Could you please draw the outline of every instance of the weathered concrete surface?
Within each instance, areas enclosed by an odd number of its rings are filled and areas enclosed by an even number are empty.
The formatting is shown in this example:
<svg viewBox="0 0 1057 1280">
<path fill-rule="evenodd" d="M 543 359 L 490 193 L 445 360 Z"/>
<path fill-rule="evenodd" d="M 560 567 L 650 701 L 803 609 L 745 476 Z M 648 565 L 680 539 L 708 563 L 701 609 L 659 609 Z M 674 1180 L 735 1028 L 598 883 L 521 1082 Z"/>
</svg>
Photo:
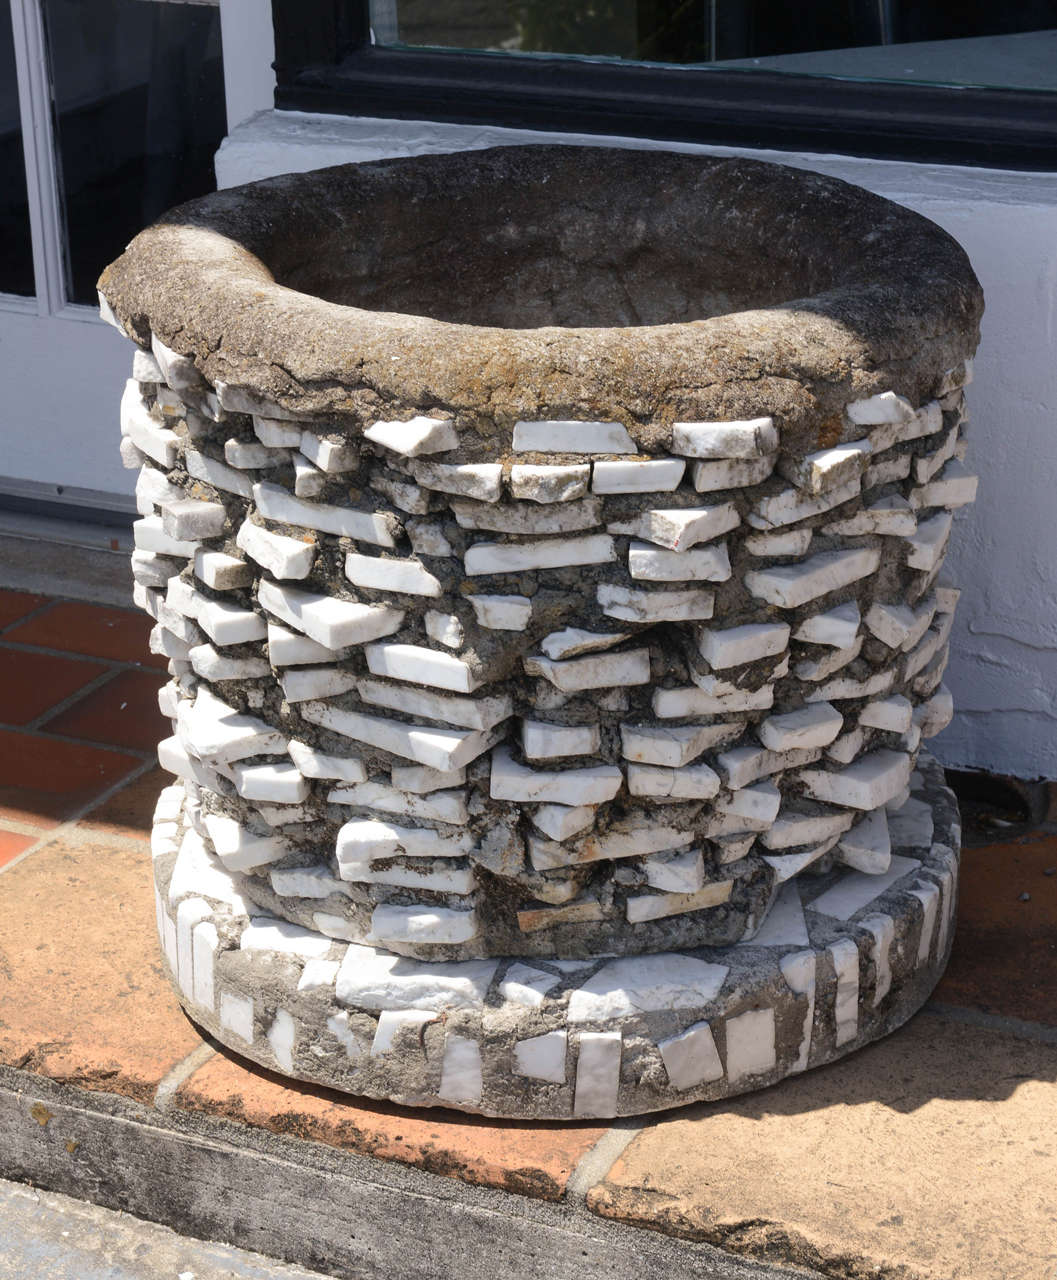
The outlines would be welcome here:
<svg viewBox="0 0 1057 1280">
<path fill-rule="evenodd" d="M 816 1267 L 828 1276 L 900 1280 L 1052 1280 L 1057 1262 L 1057 1142 L 1052 1121 L 1057 1112 L 1057 1043 L 1022 1039 L 946 1022 L 926 1012 L 897 1034 L 840 1063 L 722 1107 L 699 1107 L 657 1122 L 638 1136 L 587 1202 L 606 1217 L 709 1242 L 755 1257 L 778 1257 Z"/>
<path fill-rule="evenodd" d="M 211 1239 L 235 1239 L 244 1247 L 347 1280 L 564 1280 L 572 1268 L 625 1280 L 664 1280 L 689 1274 L 704 1280 L 819 1280 L 819 1272 L 744 1261 L 706 1244 L 689 1243 L 600 1221 L 581 1206 L 555 1205 L 476 1187 L 287 1138 L 201 1119 L 191 1131 L 175 1114 L 164 1118 L 121 1100 L 57 1089 L 21 1074 L 0 1069 L 0 1124 L 5 1134 L 3 1173 L 110 1207 L 164 1222 L 179 1232 Z"/>
<path fill-rule="evenodd" d="M 647 451 L 671 420 L 724 420 L 771 414 L 781 423 L 784 447 L 834 443 L 817 437 L 819 419 L 837 422 L 845 401 L 893 388 L 917 405 L 931 392 L 936 368 L 953 368 L 976 346 L 983 299 L 964 252 L 944 232 L 917 214 L 837 180 L 757 162 L 602 149 L 522 147 L 340 167 L 268 180 L 185 204 L 139 236 L 100 279 L 100 288 L 130 335 L 145 346 L 153 333 L 192 359 L 210 382 L 234 383 L 299 413 L 335 414 L 360 425 L 423 405 L 455 415 L 460 430 L 477 428 L 481 455 L 495 458 L 517 418 L 603 419 L 623 422 Z"/>
<path fill-rule="evenodd" d="M 0 1216 L 4 1222 L 0 1238 L 0 1280 L 317 1280 L 323 1274 L 276 1262 L 231 1246 L 182 1237 L 166 1227 L 35 1187 L 3 1181 L 0 1185 Z"/>
</svg>

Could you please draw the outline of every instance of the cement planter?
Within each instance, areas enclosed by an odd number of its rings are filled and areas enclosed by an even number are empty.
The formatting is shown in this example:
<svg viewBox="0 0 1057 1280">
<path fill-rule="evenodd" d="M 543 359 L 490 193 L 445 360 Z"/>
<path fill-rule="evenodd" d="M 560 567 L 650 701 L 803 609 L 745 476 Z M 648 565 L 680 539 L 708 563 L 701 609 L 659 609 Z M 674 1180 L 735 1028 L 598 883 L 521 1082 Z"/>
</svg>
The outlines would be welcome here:
<svg viewBox="0 0 1057 1280">
<path fill-rule="evenodd" d="M 158 754 L 179 781 L 160 798 L 154 841 L 159 933 L 187 1011 L 228 1045 L 274 1069 L 355 1093 L 517 1117 L 613 1116 L 739 1093 L 840 1055 L 896 1027 L 925 1000 L 946 962 L 956 896 L 957 807 L 919 743 L 951 718 L 942 678 L 957 592 L 938 578 L 955 508 L 973 500 L 975 482 L 962 463 L 963 393 L 983 302 L 964 252 L 932 223 L 866 192 L 814 174 L 747 162 L 622 151 L 517 148 L 351 166 L 271 180 L 184 205 L 138 237 L 99 282 L 104 314 L 140 346 L 122 404 L 123 457 L 140 471 L 135 586 L 174 677 L 161 696 L 175 729 Z"/>
</svg>

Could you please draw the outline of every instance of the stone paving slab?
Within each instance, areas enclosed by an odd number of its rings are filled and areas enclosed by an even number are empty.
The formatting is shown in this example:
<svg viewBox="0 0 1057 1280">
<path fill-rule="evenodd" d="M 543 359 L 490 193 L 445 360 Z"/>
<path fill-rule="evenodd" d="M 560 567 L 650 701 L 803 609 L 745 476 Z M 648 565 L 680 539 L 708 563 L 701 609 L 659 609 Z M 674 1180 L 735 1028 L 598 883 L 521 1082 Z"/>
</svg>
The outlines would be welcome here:
<svg viewBox="0 0 1057 1280">
<path fill-rule="evenodd" d="M 62 686 L 53 705 L 15 733 L 37 742 L 50 771 L 46 795 L 23 789 L 0 818 L 0 1074 L 4 1088 L 0 1172 L 154 1217 L 192 1234 L 220 1237 L 338 1275 L 419 1275 L 449 1275 L 558 1276 L 581 1259 L 618 1277 L 803 1275 L 910 1280 L 1052 1280 L 1057 1264 L 1052 1188 L 1057 1185 L 1057 873 L 1057 834 L 1043 829 L 1016 841 L 964 850 L 959 924 L 951 965 L 931 1007 L 895 1035 L 844 1061 L 732 1102 L 699 1106 L 614 1126 L 511 1123 L 348 1100 L 276 1078 L 210 1045 L 180 1011 L 160 968 L 145 837 L 160 777 L 145 751 L 65 735 L 48 726 L 87 695 Z M 65 774 L 64 744 L 128 755 L 129 772 L 83 784 L 83 774 Z M 0 593 L 0 649 L 13 629 L 52 609 L 51 601 Z M 112 736 L 124 685 L 115 684 L 115 704 L 98 699 L 72 718 L 86 733 Z M 84 659 L 132 672 L 122 641 L 100 654 L 98 621 L 85 627 Z M 345 1199 L 328 1220 L 305 1213 L 303 1199 L 321 1186 Z M 69 660 L 78 640 L 45 628 L 39 651 Z M 374 1234 L 343 1255 L 338 1245 L 370 1219 Z M 429 1230 L 451 1243 L 443 1259 L 422 1250 Z M 491 1248 L 514 1252 L 487 1272 Z M 184 1187 L 190 1169 L 202 1167 L 201 1182 Z M 0 659 L 0 683 L 13 677 Z"/>
</svg>

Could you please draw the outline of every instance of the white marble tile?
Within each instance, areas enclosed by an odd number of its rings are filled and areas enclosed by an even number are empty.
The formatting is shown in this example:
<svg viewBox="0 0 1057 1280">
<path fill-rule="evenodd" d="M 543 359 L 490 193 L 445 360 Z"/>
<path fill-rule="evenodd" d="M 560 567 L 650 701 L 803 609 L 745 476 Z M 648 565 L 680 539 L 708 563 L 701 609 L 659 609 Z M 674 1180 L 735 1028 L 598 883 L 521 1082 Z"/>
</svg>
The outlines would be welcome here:
<svg viewBox="0 0 1057 1280">
<path fill-rule="evenodd" d="M 813 950 L 806 950 L 782 957 L 779 963 L 784 977 L 791 990 L 806 997 L 807 1006 L 802 1028 L 800 1045 L 796 1062 L 791 1071 L 798 1072 L 806 1070 L 809 1064 L 812 1041 L 816 987 L 817 953 Z"/>
<path fill-rule="evenodd" d="M 766 569 L 749 571 L 744 578 L 746 588 L 756 597 L 783 608 L 794 608 L 869 576 L 877 571 L 880 561 L 880 552 L 872 547 L 854 550 L 820 553 L 797 564 L 776 565 Z"/>
<path fill-rule="evenodd" d="M 608 653 L 556 661 L 548 658 L 527 657 L 522 660 L 525 673 L 544 678 L 557 689 L 565 693 L 572 693 L 594 689 L 648 684 L 651 677 L 649 652 L 646 648 L 615 653 Z"/>
<path fill-rule="evenodd" d="M 441 722 L 442 726 L 454 725 L 483 730 L 491 729 L 510 716 L 514 710 L 510 695 L 486 696 L 456 696 L 432 692 L 428 689 L 365 678 L 359 684 L 360 697 L 365 702 Z"/>
<path fill-rule="evenodd" d="M 532 617 L 532 600 L 528 597 L 517 595 L 473 595 L 468 598 L 478 625 L 492 630 L 522 631 L 526 629 Z"/>
<path fill-rule="evenodd" d="M 514 426 L 512 448 L 517 452 L 589 454 L 638 453 L 638 448 L 626 429 L 620 423 L 559 420 L 533 421 L 521 420 Z"/>
<path fill-rule="evenodd" d="M 277 522 L 308 528 L 340 536 L 346 536 L 380 546 L 392 548 L 395 544 L 396 520 L 383 513 L 376 513 L 303 500 L 291 494 L 280 486 L 272 483 L 259 483 L 252 486 L 252 497 L 261 515 Z"/>
<path fill-rule="evenodd" d="M 498 502 L 502 491 L 502 465 L 489 463 L 473 464 L 446 464 L 413 460 L 408 464 L 414 479 L 425 488 L 486 502 Z"/>
<path fill-rule="evenodd" d="M 953 457 L 929 483 L 911 490 L 909 497 L 910 505 L 916 509 L 937 507 L 956 508 L 975 501 L 978 485 L 978 476 L 969 472 L 958 457 Z"/>
<path fill-rule="evenodd" d="M 766 718 L 758 727 L 757 732 L 760 740 L 767 749 L 777 752 L 825 747 L 832 743 L 840 733 L 844 722 L 843 716 L 829 703 L 824 702 L 802 707 L 794 711 Z"/>
<path fill-rule="evenodd" d="M 242 441 L 230 437 L 224 444 L 224 458 L 229 465 L 239 470 L 252 470 L 273 468 L 286 461 L 289 455 L 287 450 L 268 447 L 259 441 Z"/>
<path fill-rule="evenodd" d="M 373 643 L 365 646 L 364 652 L 369 670 L 376 675 L 460 693 L 470 693 L 479 687 L 482 681 L 473 664 L 454 655 L 416 645 L 396 643 Z"/>
<path fill-rule="evenodd" d="M 888 870 L 891 862 L 891 842 L 887 815 L 884 807 L 879 807 L 868 814 L 846 832 L 839 843 L 840 859 L 855 870 L 869 874 L 882 874 Z"/>
<path fill-rule="evenodd" d="M 915 414 L 914 408 L 906 398 L 892 391 L 887 391 L 848 403 L 845 408 L 848 420 L 856 425 L 873 426 L 883 424 L 903 424 L 913 422 Z"/>
<path fill-rule="evenodd" d="M 532 465 L 516 464 L 511 467 L 509 483 L 512 496 L 521 501 L 531 501 L 543 504 L 573 501 L 585 495 L 591 476 L 591 467 L 587 463 L 568 465 Z"/>
<path fill-rule="evenodd" d="M 596 807 L 588 805 L 563 805 L 550 803 L 539 805 L 531 815 L 531 820 L 540 831 L 554 841 L 563 841 L 592 826 L 595 818 Z"/>
<path fill-rule="evenodd" d="M 328 803 L 366 807 L 382 812 L 457 825 L 463 825 L 469 818 L 463 790 L 438 790 L 425 795 L 416 795 L 376 782 L 369 781 L 334 788 L 327 794 Z"/>
<path fill-rule="evenodd" d="M 404 611 L 383 605 L 365 604 L 304 591 L 261 579 L 256 593 L 261 606 L 276 617 L 330 650 L 377 639 L 400 629 L 405 616 Z"/>
<path fill-rule="evenodd" d="M 287 855 L 292 849 L 281 837 L 258 835 L 231 818 L 220 814 L 207 814 L 204 819 L 206 830 L 216 853 L 226 869 L 230 871 L 245 871 L 277 861 Z"/>
<path fill-rule="evenodd" d="M 466 780 L 466 772 L 464 768 L 442 771 L 419 765 L 400 765 L 394 763 L 391 770 L 391 780 L 394 788 L 419 795 L 429 794 L 441 790 L 462 785 Z"/>
<path fill-rule="evenodd" d="M 609 649 L 629 638 L 632 633 L 627 631 L 602 633 L 593 632 L 577 628 L 568 627 L 559 631 L 551 632 L 541 640 L 540 647 L 548 658 L 555 660 L 576 657 L 588 653 Z"/>
<path fill-rule="evenodd" d="M 893 494 L 882 498 L 855 515 L 826 525 L 825 532 L 829 535 L 841 537 L 852 537 L 868 535 L 889 536 L 910 536 L 917 530 L 917 519 L 911 506 L 901 495 Z"/>
<path fill-rule="evenodd" d="M 871 935 L 870 958 L 874 966 L 874 988 L 872 1006 L 876 1009 L 890 990 L 892 978 L 891 961 L 891 950 L 895 937 L 895 923 L 892 917 L 882 913 L 865 917 L 858 923 Z"/>
<path fill-rule="evenodd" d="M 370 1051 L 371 1058 L 381 1056 L 395 1050 L 406 1051 L 406 1038 L 403 1047 L 396 1043 L 402 1032 L 408 1029 L 414 1029 L 418 1034 L 420 1044 L 422 1029 L 428 1024 L 437 1020 L 435 1012 L 423 1009 L 402 1009 L 398 1010 L 383 1010 L 379 1015 L 375 1032 Z"/>
<path fill-rule="evenodd" d="M 828 491 L 822 495 L 805 497 L 801 490 L 794 487 L 760 499 L 748 521 L 753 527 L 765 530 L 796 523 L 835 508 L 857 497 L 860 491 L 860 481 L 855 481 Z"/>
<path fill-rule="evenodd" d="M 222 990 L 220 994 L 219 1013 L 219 1020 L 221 1027 L 247 1044 L 252 1046 L 254 1037 L 254 1003 L 251 998 L 240 996 L 233 992 Z"/>
<path fill-rule="evenodd" d="M 805 770 L 799 775 L 806 793 L 816 799 L 857 809 L 872 810 L 887 803 L 907 786 L 912 762 L 908 754 L 881 749 L 863 757 L 840 771 Z"/>
<path fill-rule="evenodd" d="M 538 1036 L 519 1041 L 514 1045 L 514 1071 L 519 1075 L 562 1085 L 566 1080 L 567 1032 L 555 1030 Z"/>
<path fill-rule="evenodd" d="M 622 1052 L 622 1037 L 619 1031 L 605 1032 L 581 1032 L 579 1039 L 573 1114 L 582 1117 L 611 1117 L 616 1111 Z"/>
<path fill-rule="evenodd" d="M 493 799 L 527 802 L 532 801 L 565 804 L 570 806 L 599 804 L 613 798 L 623 783 L 622 771 L 615 766 L 606 765 L 557 771 L 533 770 L 517 764 L 506 748 L 497 748 L 492 755 L 490 793 Z"/>
<path fill-rule="evenodd" d="M 440 907 L 424 906 L 419 907 L 385 904 L 376 907 L 372 913 L 370 940 L 377 941 L 384 947 L 387 943 L 404 942 L 418 945 L 469 942 L 479 931 L 474 911 L 458 911 Z"/>
<path fill-rule="evenodd" d="M 339 961 L 320 958 L 314 958 L 306 961 L 297 985 L 297 991 L 307 991 L 326 990 L 332 992 L 339 967 Z"/>
<path fill-rule="evenodd" d="M 680 1034 L 658 1042 L 658 1050 L 673 1088 L 684 1090 L 723 1078 L 724 1072 L 712 1032 L 708 1022 L 697 1022 Z"/>
<path fill-rule="evenodd" d="M 720 790 L 720 779 L 713 769 L 705 763 L 692 764 L 676 768 L 632 763 L 626 768 L 630 795 L 664 798 L 675 800 L 700 800 L 713 798 Z"/>
<path fill-rule="evenodd" d="M 664 458 L 666 459 L 606 461 L 595 462 L 592 469 L 591 488 L 594 493 L 605 494 L 664 492 L 677 489 L 687 465 L 682 458 Z"/>
<path fill-rule="evenodd" d="M 461 648 L 464 642 L 464 630 L 462 622 L 457 615 L 444 613 L 434 610 L 428 610 L 425 615 L 424 622 L 426 633 L 429 638 L 450 648 L 456 649 Z"/>
<path fill-rule="evenodd" d="M 178 540 L 193 541 L 218 537 L 224 533 L 227 517 L 223 504 L 182 497 L 176 501 L 164 503 L 161 507 L 162 528 L 169 536 Z"/>
<path fill-rule="evenodd" d="M 776 452 L 779 440 L 772 417 L 759 417 L 754 419 L 717 422 L 675 422 L 672 427 L 673 451 L 688 457 L 709 459 L 752 458 Z"/>
<path fill-rule="evenodd" d="M 210 920 L 203 920 L 194 926 L 192 934 L 193 996 L 196 1004 L 212 1013 L 215 1009 L 215 962 L 219 947 L 219 935 L 215 926 Z"/>
<path fill-rule="evenodd" d="M 231 680 L 253 680 L 271 676 L 271 668 L 267 660 L 255 657 L 235 658 L 220 653 L 210 644 L 203 644 L 192 647 L 189 651 L 188 658 L 196 674 L 203 679 L 212 682 Z"/>
<path fill-rule="evenodd" d="M 200 686 L 193 703 L 182 703 L 178 735 L 185 746 L 201 759 L 226 764 L 255 755 L 286 755 L 286 738 L 261 719 L 237 712 L 205 688 Z"/>
<path fill-rule="evenodd" d="M 675 551 L 685 551 L 701 543 L 708 542 L 737 527 L 741 522 L 737 509 L 730 501 L 689 508 L 653 509 L 626 520 L 607 525 L 609 533 L 630 535 Z"/>
<path fill-rule="evenodd" d="M 732 880 L 710 882 L 697 892 L 687 894 L 665 893 L 629 897 L 626 904 L 626 919 L 632 924 L 698 911 L 721 905 L 729 900 L 733 885 Z"/>
<path fill-rule="evenodd" d="M 164 530 L 161 517 L 157 515 L 143 517 L 133 523 L 134 544 L 137 550 L 185 560 L 194 557 L 199 547 L 198 542 L 174 538 Z"/>
<path fill-rule="evenodd" d="M 745 537 L 743 545 L 748 553 L 757 557 L 788 556 L 800 558 L 805 555 L 813 537 L 813 530 L 809 528 L 786 530 L 779 533 L 757 533 Z"/>
<path fill-rule="evenodd" d="M 335 894 L 345 894 L 349 887 L 332 875 L 328 866 L 321 865 L 310 867 L 300 867 L 274 870 L 269 873 L 269 882 L 274 893 L 283 898 L 325 899 Z"/>
<path fill-rule="evenodd" d="M 222 552 L 197 548 L 194 553 L 194 572 L 199 579 L 214 590 L 229 590 L 249 585 L 253 579 L 253 568 L 242 560 Z"/>
<path fill-rule="evenodd" d="M 752 745 L 734 747 L 716 755 L 716 763 L 727 785 L 733 790 L 738 790 L 760 779 L 791 768 L 814 762 L 821 754 L 819 749 L 774 751 Z"/>
<path fill-rule="evenodd" d="M 673 953 L 660 953 L 621 958 L 609 962 L 570 995 L 567 1017 L 570 1024 L 611 1020 L 658 1010 L 696 1008 L 717 997 L 729 972 L 728 967 Z"/>
<path fill-rule="evenodd" d="M 470 576 L 512 573 L 534 570 L 606 563 L 616 560 L 615 544 L 611 536 L 601 534 L 582 537 L 557 538 L 533 542 L 511 543 L 476 543 L 467 550 L 464 557 L 465 572 Z"/>
<path fill-rule="evenodd" d="M 775 1028 L 774 1010 L 770 1007 L 748 1011 L 727 1019 L 725 1024 L 726 1038 L 727 1078 L 732 1085 L 750 1076 L 761 1075 L 771 1072 L 776 1065 Z"/>
<path fill-rule="evenodd" d="M 324 488 L 326 483 L 326 475 L 297 449 L 292 456 L 292 463 L 294 471 L 294 496 L 299 499 L 312 499 L 318 496 Z"/>
<path fill-rule="evenodd" d="M 892 483 L 907 478 L 910 473 L 912 459 L 909 454 L 900 454 L 893 456 L 883 456 L 869 465 L 864 474 L 862 483 L 864 492 L 884 484 Z M 875 457 L 878 451 L 875 447 Z"/>
<path fill-rule="evenodd" d="M 865 625 L 870 632 L 890 648 L 896 649 L 901 647 L 914 628 L 916 618 L 914 609 L 907 605 L 876 602 L 871 606 L 864 619 Z"/>
<path fill-rule="evenodd" d="M 917 962 L 919 966 L 928 963 L 936 927 L 940 902 L 940 891 L 937 885 L 930 881 L 918 880 L 909 891 L 921 903 L 923 915 L 917 953 Z"/>
<path fill-rule="evenodd" d="M 289 669 L 281 676 L 279 681 L 284 697 L 288 703 L 335 697 L 356 687 L 357 677 L 354 672 L 340 667 L 307 667 Z"/>
<path fill-rule="evenodd" d="M 345 558 L 345 576 L 356 586 L 392 593 L 431 597 L 439 596 L 444 592 L 440 581 L 417 560 L 391 559 L 367 556 L 351 552 Z"/>
<path fill-rule="evenodd" d="M 638 763 L 677 768 L 689 763 L 710 747 L 722 746 L 739 737 L 745 728 L 745 721 L 736 720 L 725 723 L 677 726 L 620 724 L 622 752 L 625 759 Z"/>
<path fill-rule="evenodd" d="M 458 768 L 470 762 L 489 748 L 494 738 L 486 732 L 448 729 L 438 726 L 418 725 L 340 709 L 325 703 L 308 702 L 299 705 L 300 715 L 308 722 L 328 728 L 341 735 L 416 762 L 443 770 Z"/>
<path fill-rule="evenodd" d="M 845 811 L 838 811 L 826 813 L 799 813 L 792 811 L 780 811 L 771 828 L 760 835 L 760 843 L 769 850 L 782 850 L 817 844 L 847 831 L 854 820 L 854 815 Z"/>
<path fill-rule="evenodd" d="M 459 441 L 452 419 L 440 419 L 419 415 L 405 421 L 376 421 L 364 431 L 364 438 L 387 449 L 406 457 L 415 457 L 447 451 L 458 447 Z"/>
<path fill-rule="evenodd" d="M 599 583 L 596 588 L 596 598 L 605 615 L 623 621 L 650 623 L 669 621 L 711 620 L 714 610 L 714 593 L 706 590 L 667 591 L 663 590 L 635 590 L 613 583 Z"/>
<path fill-rule="evenodd" d="M 693 485 L 697 492 L 713 492 L 754 486 L 763 482 L 773 472 L 777 455 L 772 453 L 753 459 L 725 459 L 694 462 L 692 474 Z"/>
<path fill-rule="evenodd" d="M 503 1000 L 531 1008 L 539 1007 L 544 1001 L 546 994 L 560 983 L 561 978 L 553 973 L 546 972 L 524 963 L 514 963 L 507 970 L 503 980 L 498 984 L 498 992 Z"/>
<path fill-rule="evenodd" d="M 704 872 L 703 855 L 701 849 L 685 849 L 675 852 L 654 854 L 645 858 L 642 865 L 646 876 L 646 883 L 652 888 L 675 893 L 692 893 L 704 888 Z"/>
<path fill-rule="evenodd" d="M 241 950 L 255 952 L 264 951 L 291 955 L 304 959 L 321 958 L 327 955 L 330 949 L 330 940 L 288 921 L 267 916 L 254 916 L 241 934 L 239 945 Z"/>
<path fill-rule="evenodd" d="M 223 491 L 248 499 L 253 496 L 253 485 L 250 477 L 227 464 L 191 448 L 187 446 L 184 451 L 184 464 L 190 476 Z"/>
<path fill-rule="evenodd" d="M 271 448 L 299 448 L 302 428 L 288 420 L 274 419 L 256 414 L 253 418 L 254 431 L 261 443 Z"/>
<path fill-rule="evenodd" d="M 698 631 L 697 642 L 699 652 L 712 668 L 721 670 L 781 654 L 787 649 L 791 629 L 785 623 L 754 623 L 725 628 L 702 628 Z"/>
<path fill-rule="evenodd" d="M 835 1044 L 839 1047 L 855 1039 L 858 1034 L 859 977 L 859 952 L 855 942 L 848 938 L 843 938 L 827 947 L 827 952 L 834 969 L 837 982 L 834 1007 L 835 1029 Z"/>
<path fill-rule="evenodd" d="M 232 773 L 236 788 L 243 798 L 281 804 L 296 804 L 306 799 L 310 792 L 310 785 L 291 760 L 248 765 L 238 763 L 232 764 Z"/>
<path fill-rule="evenodd" d="M 775 895 L 770 908 L 760 928 L 752 937 L 744 939 L 735 945 L 742 947 L 746 946 L 767 947 L 775 946 L 788 947 L 806 947 L 810 945 L 798 885 L 794 879 L 782 884 Z"/>
<path fill-rule="evenodd" d="M 466 832 L 455 835 L 443 834 L 431 828 L 406 827 L 372 818 L 356 818 L 344 824 L 339 831 L 335 846 L 335 854 L 339 866 L 384 861 L 399 856 L 422 858 L 457 858 L 465 856 L 475 847 L 473 836 Z"/>
<path fill-rule="evenodd" d="M 907 566 L 926 572 L 931 572 L 942 560 L 946 550 L 952 525 L 952 517 L 949 511 L 941 511 L 929 519 L 920 523 L 916 534 L 906 539 L 908 549 Z"/>
<path fill-rule="evenodd" d="M 817 682 L 827 679 L 854 661 L 861 651 L 864 641 L 863 636 L 858 636 L 847 648 L 831 648 L 830 652 L 820 658 L 806 659 L 797 663 L 793 672 L 799 680 Z M 814 701 L 810 696 L 808 702 Z"/>
<path fill-rule="evenodd" d="M 665 689 L 656 689 L 652 698 L 652 709 L 658 718 L 681 718 L 697 715 L 730 715 L 742 712 L 768 710 L 773 704 L 773 685 L 768 684 L 755 691 L 746 690 L 731 694 L 716 694 L 708 693 L 696 686 Z"/>
<path fill-rule="evenodd" d="M 805 702 L 812 703 L 823 701 L 833 702 L 848 699 L 868 698 L 888 692 L 895 680 L 895 669 L 881 670 L 862 680 L 845 677 L 838 677 L 823 684 L 815 691 L 806 696 Z"/>
<path fill-rule="evenodd" d="M 898 881 L 921 867 L 920 861 L 893 854 L 889 870 L 881 875 L 871 875 L 856 871 L 848 871 L 830 888 L 807 904 L 813 910 L 836 919 L 847 921 L 856 913 L 877 899 Z"/>
<path fill-rule="evenodd" d="M 848 602 L 835 608 L 808 618 L 798 626 L 793 635 L 794 640 L 844 649 L 854 644 L 858 636 L 861 619 L 859 607 L 856 602 Z"/>
<path fill-rule="evenodd" d="M 348 657 L 353 650 L 350 646 L 333 650 L 302 634 L 290 631 L 274 622 L 267 622 L 268 657 L 272 665 L 278 667 L 299 666 L 338 661 Z"/>
<path fill-rule="evenodd" d="M 540 721 L 523 719 L 521 725 L 521 740 L 523 752 L 528 759 L 540 759 L 593 754 L 598 751 L 600 743 L 600 730 L 597 724 L 578 726 L 552 724 Z"/>
<path fill-rule="evenodd" d="M 597 498 L 586 498 L 575 502 L 539 507 L 521 503 L 497 505 L 455 500 L 450 506 L 460 527 L 483 531 L 527 535 L 575 533 L 598 526 L 601 522 L 601 500 Z"/>
<path fill-rule="evenodd" d="M 779 460 L 779 471 L 806 493 L 816 495 L 860 481 L 871 455 L 870 440 L 861 439 L 820 450 L 802 457 L 784 456 Z"/>
<path fill-rule="evenodd" d="M 682 582 L 691 581 L 720 582 L 727 581 L 732 574 L 726 543 L 716 543 L 684 551 L 672 551 L 643 542 L 631 542 L 628 554 L 628 567 L 632 578 L 641 581 L 664 582 Z"/>
<path fill-rule="evenodd" d="M 859 723 L 866 727 L 899 734 L 906 733 L 911 727 L 913 706 L 903 695 L 896 694 L 867 703 L 859 713 Z"/>
</svg>

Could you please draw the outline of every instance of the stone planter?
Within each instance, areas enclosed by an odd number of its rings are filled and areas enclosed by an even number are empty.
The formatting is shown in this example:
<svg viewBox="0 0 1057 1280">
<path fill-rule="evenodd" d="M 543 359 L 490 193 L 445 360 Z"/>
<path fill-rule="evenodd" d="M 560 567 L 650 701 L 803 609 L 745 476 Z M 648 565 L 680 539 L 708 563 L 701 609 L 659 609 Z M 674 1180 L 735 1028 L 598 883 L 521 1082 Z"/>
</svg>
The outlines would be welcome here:
<svg viewBox="0 0 1057 1280">
<path fill-rule="evenodd" d="M 519 148 L 392 161 L 282 177 L 189 203 L 141 234 L 100 279 L 103 313 L 139 346 L 122 403 L 123 458 L 140 470 L 136 600 L 157 620 L 151 647 L 172 660 L 162 703 L 175 728 L 158 754 L 178 780 L 160 798 L 153 840 L 160 937 L 186 1010 L 224 1043 L 271 1068 L 356 1094 L 516 1117 L 614 1116 L 741 1092 L 840 1056 L 901 1024 L 927 997 L 947 961 L 960 840 L 955 802 L 919 742 L 948 723 L 952 706 L 941 681 L 957 591 L 938 580 L 952 515 L 976 490 L 962 463 L 963 393 L 983 302 L 963 251 L 932 223 L 866 192 L 817 175 L 758 163 L 625 151 Z"/>
</svg>

